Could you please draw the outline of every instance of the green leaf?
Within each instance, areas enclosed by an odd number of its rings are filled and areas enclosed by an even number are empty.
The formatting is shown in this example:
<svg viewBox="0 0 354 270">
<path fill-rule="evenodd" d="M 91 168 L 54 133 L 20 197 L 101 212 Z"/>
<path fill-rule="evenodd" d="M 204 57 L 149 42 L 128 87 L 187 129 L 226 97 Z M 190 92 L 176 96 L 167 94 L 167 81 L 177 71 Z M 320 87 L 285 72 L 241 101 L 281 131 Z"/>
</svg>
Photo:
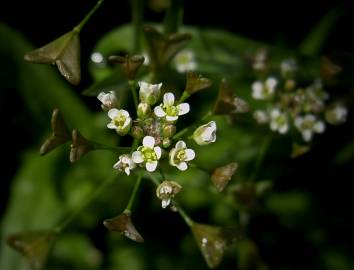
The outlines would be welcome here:
<svg viewBox="0 0 354 270">
<path fill-rule="evenodd" d="M 330 35 L 332 29 L 335 25 L 337 21 L 343 13 L 342 8 L 338 7 L 332 9 L 325 15 L 321 19 L 314 27 L 301 43 L 299 47 L 299 51 L 304 54 L 310 56 L 316 56 L 320 54 L 322 49 L 324 46 L 326 41 Z"/>
</svg>

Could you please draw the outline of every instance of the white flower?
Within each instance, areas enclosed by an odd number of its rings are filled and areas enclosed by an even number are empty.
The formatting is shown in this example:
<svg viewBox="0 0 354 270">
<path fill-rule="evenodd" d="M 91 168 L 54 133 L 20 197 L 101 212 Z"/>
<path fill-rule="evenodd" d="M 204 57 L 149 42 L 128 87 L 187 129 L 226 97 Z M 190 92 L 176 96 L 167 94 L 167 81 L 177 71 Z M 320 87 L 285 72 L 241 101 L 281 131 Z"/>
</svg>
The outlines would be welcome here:
<svg viewBox="0 0 354 270">
<path fill-rule="evenodd" d="M 286 114 L 281 112 L 278 108 L 274 109 L 270 112 L 270 119 L 271 117 L 270 124 L 270 129 L 274 131 L 278 131 L 279 133 L 284 134 L 288 131 L 288 120 Z"/>
<path fill-rule="evenodd" d="M 144 66 L 148 66 L 150 63 L 150 58 L 148 53 L 144 52 L 142 54 L 144 58 L 143 66 L 144 64 Z"/>
<path fill-rule="evenodd" d="M 169 161 L 171 165 L 177 167 L 179 170 L 184 171 L 188 168 L 188 166 L 187 162 L 192 160 L 195 158 L 195 154 L 194 150 L 185 148 L 187 147 L 184 141 L 178 141 L 176 144 L 175 148 L 172 148 L 169 154 Z"/>
<path fill-rule="evenodd" d="M 155 171 L 158 163 L 158 161 L 161 157 L 161 149 L 159 146 L 155 146 L 155 139 L 151 136 L 145 136 L 143 140 L 143 146 L 139 146 L 137 150 L 132 153 L 132 158 L 135 163 L 140 164 L 140 163 L 145 164 L 146 170 L 150 172 L 151 172 Z"/>
<path fill-rule="evenodd" d="M 266 112 L 262 110 L 256 110 L 253 114 L 253 116 L 257 122 L 257 123 L 262 124 L 264 124 L 268 122 L 269 121 L 269 117 L 267 113 L 268 112 Z"/>
<path fill-rule="evenodd" d="M 152 84 L 141 81 L 139 82 L 138 83 L 140 88 L 139 93 L 139 95 L 141 102 L 150 104 L 151 105 L 155 104 L 158 100 L 160 95 L 160 88 L 161 90 L 162 83 L 158 84 Z"/>
<path fill-rule="evenodd" d="M 120 110 L 113 108 L 108 111 L 108 116 L 112 119 L 111 122 L 106 125 L 110 129 L 115 129 L 118 134 L 121 135 L 125 135 L 129 130 L 131 126 L 132 122 L 132 120 L 128 112 L 124 110 Z"/>
<path fill-rule="evenodd" d="M 170 205 L 171 200 L 175 195 L 181 191 L 182 187 L 177 182 L 173 181 L 167 181 L 165 180 L 160 184 L 156 190 L 156 196 L 160 199 L 162 200 L 162 208 L 166 208 L 169 204 Z"/>
<path fill-rule="evenodd" d="M 321 121 L 316 119 L 316 117 L 312 114 L 308 114 L 303 117 L 299 116 L 295 118 L 295 124 L 296 128 L 300 131 L 304 140 L 304 141 L 308 142 L 312 139 L 313 133 L 323 133 L 325 129 L 325 124 Z"/>
<path fill-rule="evenodd" d="M 267 50 L 263 48 L 259 50 L 258 50 L 255 55 L 253 64 L 252 66 L 254 70 L 259 71 L 265 70 L 267 67 Z"/>
<path fill-rule="evenodd" d="M 132 159 L 130 155 L 126 154 L 122 154 L 124 155 L 119 156 L 119 158 L 118 162 L 114 164 L 113 168 L 116 169 L 120 170 L 118 171 L 123 171 L 128 175 L 130 175 L 130 170 L 134 169 L 136 167 L 135 164 Z"/>
<path fill-rule="evenodd" d="M 175 56 L 174 61 L 176 68 L 179 73 L 184 73 L 188 71 L 191 71 L 196 70 L 197 66 L 197 64 L 195 60 L 195 56 L 193 52 L 189 50 L 186 50 L 182 51 Z"/>
<path fill-rule="evenodd" d="M 109 91 L 108 93 L 102 92 L 99 93 L 97 97 L 98 100 L 102 103 L 101 105 L 102 109 L 107 110 L 114 108 L 117 104 L 117 99 L 114 91 Z"/>
<path fill-rule="evenodd" d="M 176 121 L 180 115 L 183 115 L 189 112 L 190 108 L 189 104 L 187 103 L 182 103 L 176 106 L 174 105 L 175 99 L 174 94 L 169 92 L 164 94 L 163 100 L 163 104 L 159 104 L 161 105 L 155 107 L 154 110 L 155 115 L 160 118 L 165 117 L 167 121 Z"/>
<path fill-rule="evenodd" d="M 194 131 L 193 136 L 194 141 L 199 145 L 206 145 L 216 141 L 216 133 L 217 127 L 215 122 L 213 121 L 199 127 Z"/>
<path fill-rule="evenodd" d="M 283 76 L 287 76 L 292 74 L 293 73 L 298 69 L 297 64 L 295 59 L 291 58 L 289 59 L 284 59 L 281 63 L 280 68 L 283 75 Z"/>
<path fill-rule="evenodd" d="M 257 81 L 255 81 L 252 85 L 252 97 L 255 99 L 263 100 L 268 98 L 272 96 L 274 94 L 276 86 L 277 86 L 278 82 L 275 78 L 271 77 L 269 77 L 265 82 Z"/>
<path fill-rule="evenodd" d="M 335 125 L 342 124 L 346 122 L 348 113 L 348 109 L 342 105 L 340 104 L 336 104 L 335 106 L 325 111 L 325 118 L 327 122 L 333 125 Z"/>
</svg>

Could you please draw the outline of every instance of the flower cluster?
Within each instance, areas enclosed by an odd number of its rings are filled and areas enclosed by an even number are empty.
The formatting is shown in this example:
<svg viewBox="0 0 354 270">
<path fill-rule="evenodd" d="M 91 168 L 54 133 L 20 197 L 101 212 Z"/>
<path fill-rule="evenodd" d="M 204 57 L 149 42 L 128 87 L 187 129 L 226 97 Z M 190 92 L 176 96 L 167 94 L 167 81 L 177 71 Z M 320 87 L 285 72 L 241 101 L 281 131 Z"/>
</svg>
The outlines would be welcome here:
<svg viewBox="0 0 354 270">
<path fill-rule="evenodd" d="M 324 133 L 326 126 L 325 122 L 335 125 L 346 122 L 347 112 L 347 108 L 341 103 L 327 104 L 330 100 L 329 94 L 324 90 L 324 86 L 320 79 L 316 79 L 309 83 L 301 81 L 297 73 L 298 69 L 298 65 L 295 59 L 286 59 L 281 62 L 279 67 L 274 73 L 270 74 L 266 68 L 267 64 L 263 56 L 262 61 L 262 80 L 258 79 L 252 83 L 251 87 L 253 99 L 260 101 L 260 105 L 263 109 L 254 110 L 253 116 L 259 124 L 269 124 L 270 129 L 281 134 L 286 134 L 292 128 L 300 134 L 304 142 L 310 142 L 315 134 Z M 253 67 L 256 72 L 259 72 L 260 61 L 259 57 L 255 57 L 255 63 Z"/>
<path fill-rule="evenodd" d="M 127 153 L 120 156 L 118 161 L 113 167 L 118 170 L 124 172 L 129 176 L 132 169 L 139 167 L 143 167 L 149 172 L 153 172 L 157 169 L 160 159 L 165 157 L 169 159 L 169 164 L 182 171 L 188 170 L 188 163 L 194 159 L 196 155 L 194 150 L 187 147 L 187 143 L 174 137 L 176 130 L 176 123 L 180 117 L 186 114 L 190 111 L 190 107 L 188 103 L 178 101 L 172 92 L 165 93 L 162 97 L 162 101 L 160 102 L 162 83 L 156 84 L 152 84 L 143 81 L 138 82 L 139 88 L 139 96 L 140 102 L 137 107 L 137 118 L 133 120 L 128 111 L 112 106 L 118 103 L 114 92 L 107 93 L 101 92 L 98 97 L 102 104 L 102 108 L 108 110 L 108 116 L 111 120 L 107 125 L 108 128 L 116 131 L 119 135 L 123 136 L 130 133 L 136 141 L 142 144 L 135 149 L 132 149 L 132 153 Z M 194 141 L 199 145 L 206 145 L 216 141 L 216 124 L 213 120 L 208 123 L 200 126 L 194 131 L 193 136 Z"/>
</svg>

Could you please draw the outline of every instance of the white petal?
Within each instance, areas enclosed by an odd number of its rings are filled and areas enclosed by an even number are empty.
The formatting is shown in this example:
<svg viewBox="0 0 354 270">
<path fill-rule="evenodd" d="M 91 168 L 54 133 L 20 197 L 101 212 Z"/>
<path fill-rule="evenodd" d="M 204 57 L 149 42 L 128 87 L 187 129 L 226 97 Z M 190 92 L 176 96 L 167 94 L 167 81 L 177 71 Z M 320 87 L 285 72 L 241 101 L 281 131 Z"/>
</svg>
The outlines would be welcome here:
<svg viewBox="0 0 354 270">
<path fill-rule="evenodd" d="M 146 165 L 146 170 L 150 172 L 151 172 L 155 171 L 158 163 L 157 161 L 153 161 L 151 162 L 147 162 Z"/>
<path fill-rule="evenodd" d="M 177 165 L 176 167 L 180 170 L 183 171 L 187 170 L 188 166 L 186 162 L 182 162 L 178 164 Z"/>
<path fill-rule="evenodd" d="M 124 170 L 127 175 L 129 176 L 130 175 L 130 171 L 129 167 L 126 167 Z"/>
<path fill-rule="evenodd" d="M 265 83 L 266 85 L 269 89 L 269 90 L 273 91 L 277 84 L 277 80 L 275 78 L 271 77 L 269 77 L 266 81 Z"/>
<path fill-rule="evenodd" d="M 110 129 L 115 129 L 118 127 L 116 125 L 111 122 L 107 124 L 107 127 Z"/>
<path fill-rule="evenodd" d="M 117 161 L 119 162 L 116 162 L 113 166 L 114 169 L 118 169 L 120 167 L 121 161 Z"/>
<path fill-rule="evenodd" d="M 170 151 L 169 156 L 169 161 L 170 165 L 175 166 L 176 166 L 176 163 L 174 161 L 174 157 L 177 151 L 177 150 L 176 148 L 172 148 Z"/>
<path fill-rule="evenodd" d="M 102 102 L 103 102 L 104 97 L 107 95 L 105 92 L 100 92 L 97 97 L 98 100 Z"/>
<path fill-rule="evenodd" d="M 157 106 L 154 108 L 154 112 L 157 117 L 161 117 L 160 118 L 165 116 L 166 114 L 164 110 L 163 110 L 161 106 Z"/>
<path fill-rule="evenodd" d="M 154 137 L 150 136 L 145 136 L 143 140 L 143 146 L 153 149 L 155 144 L 155 140 Z"/>
<path fill-rule="evenodd" d="M 178 111 L 178 115 L 182 115 L 186 114 L 190 111 L 190 107 L 188 103 L 181 103 L 183 104 L 179 104 L 177 107 Z"/>
<path fill-rule="evenodd" d="M 172 122 L 172 121 L 176 121 L 178 118 L 178 116 L 174 116 L 166 115 L 166 120 Z"/>
<path fill-rule="evenodd" d="M 273 120 L 270 124 L 270 129 L 274 131 L 278 129 L 278 124 L 274 121 Z"/>
<path fill-rule="evenodd" d="M 279 133 L 284 134 L 288 131 L 288 125 L 287 124 L 280 126 L 278 129 Z"/>
<path fill-rule="evenodd" d="M 312 136 L 312 131 L 310 130 L 304 130 L 302 133 L 303 139 L 307 142 L 311 140 Z"/>
<path fill-rule="evenodd" d="M 155 146 L 157 147 L 154 147 L 154 152 L 156 153 L 157 159 L 160 159 L 161 157 L 161 148 L 159 146 Z"/>
<path fill-rule="evenodd" d="M 208 125 L 214 130 L 218 129 L 217 128 L 216 123 L 215 121 L 211 121 L 206 125 Z"/>
<path fill-rule="evenodd" d="M 163 200 L 162 201 L 162 208 L 166 208 L 170 203 L 171 201 L 171 199 L 165 199 Z"/>
<path fill-rule="evenodd" d="M 139 151 L 134 151 L 132 154 L 132 160 L 136 163 L 142 163 L 144 161 L 142 155 L 143 154 Z"/>
<path fill-rule="evenodd" d="M 185 149 L 186 147 L 186 143 L 185 142 L 181 140 L 182 141 L 178 141 L 176 144 L 176 150 Z"/>
<path fill-rule="evenodd" d="M 279 116 L 280 114 L 280 113 L 279 109 L 273 109 L 270 114 L 272 118 L 275 118 Z"/>
<path fill-rule="evenodd" d="M 114 119 L 117 115 L 118 117 L 119 111 L 119 110 L 115 108 L 111 109 L 108 111 L 108 116 L 112 119 Z"/>
<path fill-rule="evenodd" d="M 325 126 L 323 122 L 321 121 L 317 121 L 319 122 L 315 122 L 317 123 L 315 124 L 313 129 L 318 133 L 323 133 L 325 129 Z"/>
<path fill-rule="evenodd" d="M 186 161 L 189 161 L 194 159 L 195 157 L 195 151 L 191 149 L 186 149 L 185 151 L 186 157 Z"/>
<path fill-rule="evenodd" d="M 167 93 L 165 93 L 163 99 L 164 106 L 165 105 L 172 106 L 174 103 L 174 97 L 173 93 L 169 92 Z"/>
<path fill-rule="evenodd" d="M 147 89 L 149 84 L 143 81 L 139 81 L 138 84 L 141 92 L 142 91 L 146 91 L 146 87 Z"/>
<path fill-rule="evenodd" d="M 301 127 L 303 122 L 303 118 L 298 116 L 299 117 L 296 117 L 294 122 L 296 127 L 301 130 Z"/>
<path fill-rule="evenodd" d="M 119 113 L 127 118 L 127 117 L 131 117 L 129 115 L 129 112 L 125 110 L 119 110 Z"/>
<path fill-rule="evenodd" d="M 124 129 L 131 124 L 132 120 L 130 117 L 127 117 L 125 120 L 124 125 L 123 123 L 122 129 Z"/>
</svg>

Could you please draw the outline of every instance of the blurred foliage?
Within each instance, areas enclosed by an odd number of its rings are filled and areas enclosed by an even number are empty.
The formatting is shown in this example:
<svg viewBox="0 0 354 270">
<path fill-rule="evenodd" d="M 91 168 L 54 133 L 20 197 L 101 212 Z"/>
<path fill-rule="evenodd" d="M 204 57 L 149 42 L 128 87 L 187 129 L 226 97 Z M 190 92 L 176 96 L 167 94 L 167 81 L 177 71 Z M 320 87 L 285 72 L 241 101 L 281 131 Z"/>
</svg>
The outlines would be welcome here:
<svg viewBox="0 0 354 270">
<path fill-rule="evenodd" d="M 345 200 L 335 203 L 337 192 L 350 193 L 341 190 L 341 182 L 320 183 L 338 174 L 344 177 L 340 170 L 347 170 L 354 157 L 353 133 L 343 134 L 350 123 L 338 131 L 331 130 L 313 146 L 313 151 L 296 160 L 290 159 L 292 141 L 280 136 L 272 136 L 262 168 L 258 172 L 256 159 L 263 144 L 269 143 L 270 133 L 266 128 L 255 126 L 250 115 L 243 115 L 230 119 L 215 117 L 218 127 L 218 141 L 206 148 L 190 143 L 198 153 L 195 163 L 204 169 L 192 168 L 182 173 L 171 167 L 165 170 L 166 178 L 176 180 L 185 188 L 178 196 L 180 202 L 197 222 L 240 227 L 246 237 L 237 241 L 213 260 L 207 260 L 209 266 L 217 266 L 223 254 L 225 258 L 219 269 L 354 269 L 354 261 L 347 249 L 354 237 L 351 226 L 347 224 L 348 210 L 343 210 L 343 217 L 334 213 L 337 207 L 346 208 Z M 121 213 L 133 187 L 133 181 L 125 176 L 120 175 L 108 189 L 83 211 L 69 228 L 60 234 L 49 258 L 48 269 L 184 269 L 189 268 L 206 269 L 206 265 L 187 227 L 175 213 L 160 210 L 160 201 L 154 197 L 154 186 L 145 179 L 134 212 L 134 221 L 146 242 L 141 246 L 106 230 L 102 224 L 103 220 Z M 22 231 L 34 231 L 49 230 L 76 208 L 110 175 L 117 156 L 105 151 L 91 151 L 72 166 L 69 161 L 69 145 L 64 145 L 40 158 L 38 151 L 32 148 L 23 151 L 19 168 L 11 182 L 9 201 L 1 222 L 1 238 Z M 192 122 L 200 118 L 214 104 L 220 79 L 226 76 L 235 95 L 246 100 L 252 109 L 258 106 L 250 95 L 252 56 L 260 49 L 267 49 L 271 57 L 270 68 L 278 66 L 282 59 L 297 56 L 303 67 L 302 72 L 310 77 L 319 76 L 320 59 L 307 57 L 318 55 L 329 29 L 341 11 L 335 10 L 328 14 L 301 46 L 300 50 L 306 57 L 295 52 L 263 44 L 216 29 L 182 28 L 181 32 L 193 36 L 187 47 L 195 52 L 199 73 L 215 82 L 211 88 L 190 97 L 194 112 L 185 121 Z M 59 108 L 70 129 L 79 129 L 84 138 L 118 144 L 117 137 L 105 130 L 106 119 L 103 113 L 90 111 L 69 85 L 62 80 L 52 67 L 35 65 L 23 61 L 23 55 L 33 49 L 23 36 L 0 23 L 0 73 L 10 69 L 11 77 L 1 77 L 4 84 L 13 84 L 24 105 L 23 109 L 27 115 L 26 124 L 34 126 L 36 138 L 34 148 L 39 148 L 39 141 L 49 135 L 50 114 L 53 108 Z M 95 96 L 103 89 L 116 91 L 120 103 L 133 105 L 127 94 L 129 88 L 122 71 L 109 63 L 108 58 L 117 52 L 129 53 L 133 45 L 133 32 L 130 25 L 124 25 L 103 35 L 93 50 L 104 57 L 100 63 L 89 62 L 89 68 L 94 82 L 82 94 Z M 237 171 L 227 179 L 228 185 L 221 193 L 216 190 L 210 176 L 212 170 L 234 161 L 238 163 Z M 28 269 L 24 261 L 2 241 L 0 248 L 0 269 L 10 270 Z M 148 33 L 156 38 L 154 46 L 165 46 L 164 61 L 176 52 L 169 53 L 167 44 L 185 42 L 186 36 L 179 40 L 162 38 L 152 30 Z M 185 76 L 175 74 L 166 81 L 166 89 L 174 89 L 181 94 L 185 84 Z M 197 224 L 213 235 L 212 240 L 224 240 L 220 234 L 221 228 Z M 208 256 L 210 250 L 202 246 L 203 237 L 194 229 L 193 233 L 204 256 Z M 344 232 L 336 239 L 336 230 L 342 228 Z M 143 66 L 140 75 L 143 79 L 147 73 Z M 332 142 L 339 131 L 341 140 Z M 246 181 L 256 176 L 255 183 Z M 270 179 L 275 187 L 270 190 Z M 321 155 L 323 149 L 328 149 L 325 155 Z M 322 205 L 327 198 L 332 201 Z M 325 194 L 318 192 L 323 187 Z M 309 187 L 307 181 L 314 181 Z M 147 43 L 142 46 L 147 51 Z"/>
</svg>

